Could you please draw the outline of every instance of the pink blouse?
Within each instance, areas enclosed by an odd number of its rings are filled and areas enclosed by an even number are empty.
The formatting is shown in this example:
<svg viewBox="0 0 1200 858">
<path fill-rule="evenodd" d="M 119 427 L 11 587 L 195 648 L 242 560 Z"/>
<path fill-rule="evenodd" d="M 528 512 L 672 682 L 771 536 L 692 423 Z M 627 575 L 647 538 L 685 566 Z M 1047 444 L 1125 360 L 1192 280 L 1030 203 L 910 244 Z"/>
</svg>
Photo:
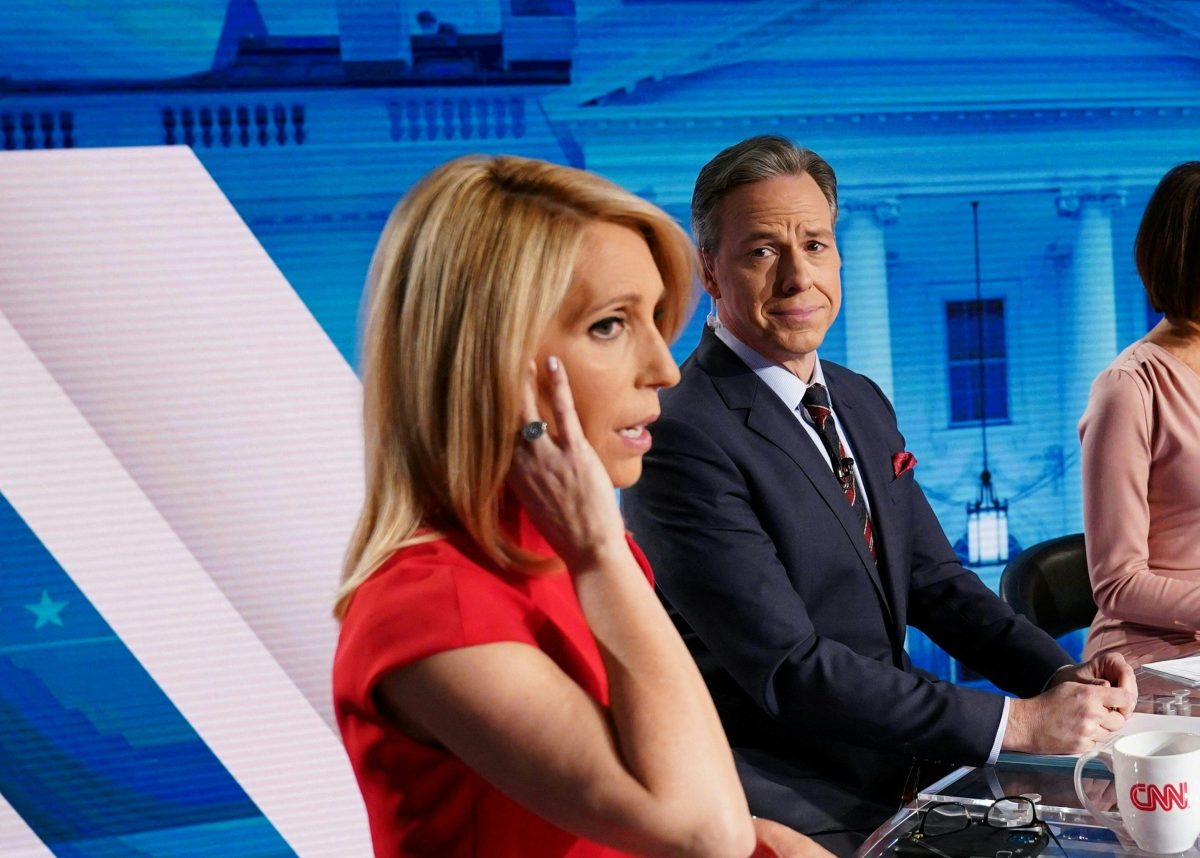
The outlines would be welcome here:
<svg viewBox="0 0 1200 858">
<path fill-rule="evenodd" d="M 1200 652 L 1200 375 L 1161 346 L 1140 340 L 1129 347 L 1094 381 L 1088 405 L 1079 425 L 1082 453 L 1083 504 L 1086 546 L 1094 594 L 1099 610 L 1086 639 L 1085 658 L 1108 651 L 1120 652 L 1136 664 Z"/>
</svg>

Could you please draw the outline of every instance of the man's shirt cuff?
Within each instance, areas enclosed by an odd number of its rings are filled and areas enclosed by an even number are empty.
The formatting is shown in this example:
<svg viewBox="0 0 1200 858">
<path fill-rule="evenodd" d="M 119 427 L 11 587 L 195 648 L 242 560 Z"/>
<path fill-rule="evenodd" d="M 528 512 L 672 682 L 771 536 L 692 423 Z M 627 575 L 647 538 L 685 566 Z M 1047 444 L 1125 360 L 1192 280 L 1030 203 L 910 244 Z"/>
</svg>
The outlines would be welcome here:
<svg viewBox="0 0 1200 858">
<path fill-rule="evenodd" d="M 986 763 L 990 765 L 995 763 L 1001 750 L 1002 742 L 1006 731 L 1012 699 L 1006 696 L 1004 697 L 1003 710 L 996 736 L 992 747 L 988 757 Z"/>
<path fill-rule="evenodd" d="M 1005 695 L 1002 714 L 995 739 L 986 763 L 991 764 L 995 763 L 1001 750 L 1004 735 L 1006 731 L 1012 699 Z M 1064 670 L 1078 665 L 1068 663 L 1056 670 L 1047 680 L 1042 690 L 1044 692 L 1048 689 L 1056 676 Z"/>
</svg>

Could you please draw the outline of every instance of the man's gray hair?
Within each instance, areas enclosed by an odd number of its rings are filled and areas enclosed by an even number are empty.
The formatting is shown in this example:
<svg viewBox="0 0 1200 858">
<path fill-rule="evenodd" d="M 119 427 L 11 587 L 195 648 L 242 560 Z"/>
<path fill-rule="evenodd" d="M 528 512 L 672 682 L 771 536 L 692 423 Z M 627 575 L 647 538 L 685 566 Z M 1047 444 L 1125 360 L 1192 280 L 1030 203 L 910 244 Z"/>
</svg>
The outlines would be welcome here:
<svg viewBox="0 0 1200 858">
<path fill-rule="evenodd" d="M 692 226 L 698 246 L 705 252 L 715 252 L 719 241 L 719 226 L 718 207 L 727 193 L 738 186 L 784 175 L 811 175 L 828 202 L 833 220 L 837 217 L 837 185 L 835 173 L 826 161 L 810 149 L 798 146 L 787 138 L 777 135 L 762 135 L 749 138 L 723 150 L 704 166 L 697 177 L 691 205 Z"/>
</svg>

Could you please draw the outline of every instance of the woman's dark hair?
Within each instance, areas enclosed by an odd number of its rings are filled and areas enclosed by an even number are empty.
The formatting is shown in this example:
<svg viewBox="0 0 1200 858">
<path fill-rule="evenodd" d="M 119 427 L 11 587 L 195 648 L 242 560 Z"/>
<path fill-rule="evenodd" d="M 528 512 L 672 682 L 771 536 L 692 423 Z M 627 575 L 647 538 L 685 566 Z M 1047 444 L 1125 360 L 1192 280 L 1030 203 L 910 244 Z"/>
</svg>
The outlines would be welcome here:
<svg viewBox="0 0 1200 858">
<path fill-rule="evenodd" d="M 1200 321 L 1200 161 L 1189 161 L 1172 168 L 1162 179 L 1149 200 L 1136 237 L 1134 254 L 1137 268 L 1152 306 L 1172 320 Z"/>
</svg>

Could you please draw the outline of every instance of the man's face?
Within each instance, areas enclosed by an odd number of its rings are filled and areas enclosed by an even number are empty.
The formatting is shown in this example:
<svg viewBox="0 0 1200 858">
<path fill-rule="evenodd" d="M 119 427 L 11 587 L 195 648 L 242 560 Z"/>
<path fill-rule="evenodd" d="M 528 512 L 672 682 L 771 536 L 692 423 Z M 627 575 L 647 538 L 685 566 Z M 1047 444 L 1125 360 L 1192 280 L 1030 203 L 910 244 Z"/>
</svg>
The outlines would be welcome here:
<svg viewBox="0 0 1200 858">
<path fill-rule="evenodd" d="M 840 256 L 835 242 L 830 206 L 811 175 L 778 176 L 733 188 L 718 206 L 719 244 L 715 253 L 702 253 L 705 290 L 717 301 L 718 318 L 739 340 L 807 381 L 813 370 L 815 352 L 840 309 Z"/>
</svg>

